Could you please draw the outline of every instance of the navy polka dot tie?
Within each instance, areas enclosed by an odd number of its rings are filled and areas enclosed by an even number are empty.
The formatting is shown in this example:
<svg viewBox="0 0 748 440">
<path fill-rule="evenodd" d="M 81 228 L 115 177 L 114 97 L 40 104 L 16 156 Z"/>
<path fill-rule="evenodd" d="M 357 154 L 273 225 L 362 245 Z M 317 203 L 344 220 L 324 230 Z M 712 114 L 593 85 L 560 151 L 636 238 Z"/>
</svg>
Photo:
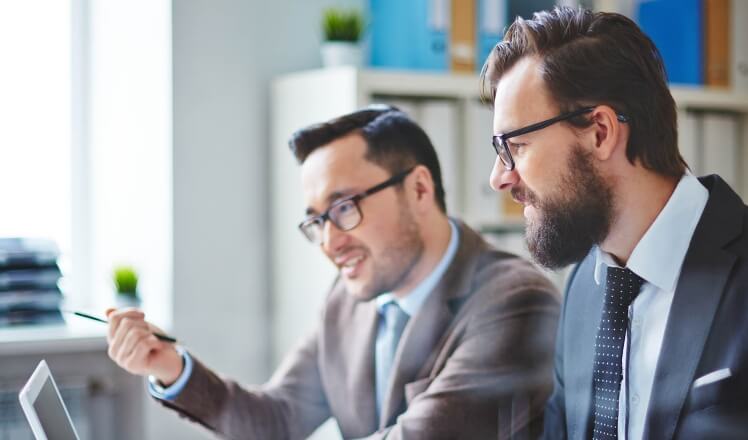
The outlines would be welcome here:
<svg viewBox="0 0 748 440">
<path fill-rule="evenodd" d="M 620 386 L 622 379 L 622 358 L 624 343 L 628 321 L 628 307 L 638 294 L 644 281 L 637 275 L 627 268 L 608 267 L 603 311 L 596 339 L 593 373 L 593 440 L 609 440 L 618 438 L 618 415 Z"/>
</svg>

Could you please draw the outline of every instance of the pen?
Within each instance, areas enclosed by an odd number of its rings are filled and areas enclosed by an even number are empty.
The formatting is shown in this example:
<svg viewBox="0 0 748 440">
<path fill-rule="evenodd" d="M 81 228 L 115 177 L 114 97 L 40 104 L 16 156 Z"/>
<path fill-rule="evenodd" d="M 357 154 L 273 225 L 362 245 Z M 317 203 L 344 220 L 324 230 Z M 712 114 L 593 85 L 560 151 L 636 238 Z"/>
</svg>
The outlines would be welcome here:
<svg viewBox="0 0 748 440">
<path fill-rule="evenodd" d="M 108 321 L 104 319 L 78 311 L 60 310 L 63 312 L 74 314 L 74 315 L 85 318 L 99 322 L 108 324 Z M 169 336 L 156 332 L 152 334 L 157 338 L 162 341 L 173 343 L 177 342 L 176 338 Z"/>
</svg>

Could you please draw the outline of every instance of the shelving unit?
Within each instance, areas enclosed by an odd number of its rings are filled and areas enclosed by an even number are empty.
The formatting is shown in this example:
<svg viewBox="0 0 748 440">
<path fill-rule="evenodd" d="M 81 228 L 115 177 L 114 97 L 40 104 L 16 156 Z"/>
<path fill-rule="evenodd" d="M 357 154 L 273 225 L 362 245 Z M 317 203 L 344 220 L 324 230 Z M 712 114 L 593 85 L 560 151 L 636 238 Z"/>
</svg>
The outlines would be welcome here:
<svg viewBox="0 0 748 440">
<path fill-rule="evenodd" d="M 720 111 L 731 111 L 739 113 L 748 113 L 748 93 L 740 93 L 718 88 L 712 89 L 689 86 L 677 85 L 671 85 L 671 92 L 679 109 L 709 110 Z"/>
<path fill-rule="evenodd" d="M 299 169 L 287 147 L 288 138 L 295 130 L 357 109 L 375 102 L 398 100 L 411 100 L 415 101 L 444 100 L 454 103 L 458 111 L 458 144 L 457 157 L 459 182 L 454 182 L 457 193 L 457 206 L 448 202 L 452 214 L 463 218 L 470 224 L 486 232 L 498 231 L 506 235 L 507 231 L 521 230 L 516 219 L 511 220 L 501 216 L 499 196 L 489 192 L 481 194 L 487 201 L 492 196 L 496 210 L 495 220 L 487 222 L 485 216 L 475 215 L 474 208 L 463 202 L 479 192 L 469 180 L 477 175 L 487 183 L 495 154 L 489 144 L 491 129 L 490 109 L 478 103 L 480 89 L 478 75 L 463 75 L 366 70 L 337 68 L 300 72 L 283 76 L 274 81 L 272 91 L 271 179 L 273 195 L 271 199 L 272 211 L 272 288 L 275 313 L 274 344 L 276 360 L 304 334 L 314 326 L 316 315 L 312 310 L 318 310 L 335 275 L 335 269 L 320 253 L 318 249 L 306 242 L 295 227 L 303 215 L 304 207 L 300 186 Z M 740 137 L 743 152 L 748 146 L 748 95 L 721 90 L 711 90 L 673 85 L 671 89 L 680 111 L 726 112 L 737 115 L 741 122 Z M 485 151 L 485 160 L 477 160 L 480 170 L 470 166 L 477 161 L 466 157 L 477 142 L 477 151 Z M 748 180 L 739 172 L 740 181 L 736 189 L 743 195 L 748 194 Z M 738 170 L 748 170 L 748 154 L 740 154 Z M 483 108 L 486 114 L 478 114 L 483 122 L 475 123 L 477 108 Z M 284 324 L 290 321 L 297 324 L 291 327 Z M 436 144 L 440 141 L 432 136 L 432 141 Z"/>
</svg>

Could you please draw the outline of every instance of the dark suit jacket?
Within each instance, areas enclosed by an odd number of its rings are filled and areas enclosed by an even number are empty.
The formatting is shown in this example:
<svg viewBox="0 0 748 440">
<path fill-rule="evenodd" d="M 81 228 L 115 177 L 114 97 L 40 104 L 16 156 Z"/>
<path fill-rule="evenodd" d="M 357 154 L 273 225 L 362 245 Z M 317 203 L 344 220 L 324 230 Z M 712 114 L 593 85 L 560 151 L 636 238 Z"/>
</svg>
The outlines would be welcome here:
<svg viewBox="0 0 748 440">
<path fill-rule="evenodd" d="M 377 419 L 375 400 L 374 346 L 377 329 L 377 309 L 374 301 L 360 302 L 346 292 L 343 284 L 337 281 L 329 295 L 317 330 L 306 338 L 285 360 L 268 383 L 260 387 L 246 388 L 215 374 L 198 361 L 186 386 L 174 402 L 161 402 L 228 438 L 263 439 L 303 439 L 330 416 L 336 419 L 344 438 L 399 439 L 483 439 L 510 438 L 513 434 L 538 437 L 542 430 L 542 409 L 552 388 L 552 361 L 560 298 L 551 284 L 528 262 L 490 248 L 477 233 L 461 224 L 459 246 L 453 262 L 417 315 L 410 319 L 404 331 L 393 365 L 394 381 L 386 396 L 381 417 Z"/>
<path fill-rule="evenodd" d="M 748 211 L 740 198 L 717 175 L 699 179 L 710 192 L 707 204 L 692 238 L 684 261 L 671 308 L 656 371 L 644 429 L 644 438 L 655 440 L 682 439 L 747 439 L 748 432 Z M 558 336 L 555 366 L 555 388 L 546 410 L 545 437 L 549 439 L 589 439 L 591 428 L 592 371 L 596 331 L 602 311 L 604 283 L 597 287 L 593 278 L 595 255 L 592 251 L 575 270 L 567 287 Z M 694 382 L 706 375 L 726 368 L 730 369 L 731 376 L 702 386 L 694 386 Z"/>
</svg>

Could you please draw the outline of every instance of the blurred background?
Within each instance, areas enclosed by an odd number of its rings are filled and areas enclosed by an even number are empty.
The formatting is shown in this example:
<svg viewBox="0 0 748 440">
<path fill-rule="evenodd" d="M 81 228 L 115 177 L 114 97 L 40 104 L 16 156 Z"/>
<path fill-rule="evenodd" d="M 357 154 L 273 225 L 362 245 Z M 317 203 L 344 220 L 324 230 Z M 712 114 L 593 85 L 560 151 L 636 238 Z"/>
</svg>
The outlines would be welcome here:
<svg viewBox="0 0 748 440">
<path fill-rule="evenodd" d="M 495 154 L 491 146 L 491 109 L 480 102 L 478 75 L 486 56 L 512 19 L 560 4 L 622 13 L 637 21 L 661 49 L 679 111 L 680 149 L 695 174 L 719 173 L 745 197 L 748 193 L 748 153 L 748 2 L 737 0 L 408 0 L 129 0 L 0 0 L 0 329 L 0 440 L 32 438 L 18 406 L 17 392 L 41 357 L 48 361 L 83 439 L 213 439 L 205 430 L 181 420 L 146 396 L 144 381 L 121 372 L 106 358 L 105 327 L 59 314 L 62 307 L 101 314 L 110 304 L 142 306 L 149 319 L 177 336 L 200 360 L 245 384 L 263 383 L 299 338 L 315 327 L 318 311 L 336 271 L 295 229 L 304 213 L 298 168 L 285 144 L 294 130 L 376 102 L 395 104 L 424 126 L 437 149 L 443 169 L 449 213 L 466 220 L 498 245 L 525 256 L 521 209 L 487 185 Z M 316 440 L 340 438 L 332 421 L 313 435 Z M 548 275 L 562 288 L 566 270 Z"/>
</svg>

